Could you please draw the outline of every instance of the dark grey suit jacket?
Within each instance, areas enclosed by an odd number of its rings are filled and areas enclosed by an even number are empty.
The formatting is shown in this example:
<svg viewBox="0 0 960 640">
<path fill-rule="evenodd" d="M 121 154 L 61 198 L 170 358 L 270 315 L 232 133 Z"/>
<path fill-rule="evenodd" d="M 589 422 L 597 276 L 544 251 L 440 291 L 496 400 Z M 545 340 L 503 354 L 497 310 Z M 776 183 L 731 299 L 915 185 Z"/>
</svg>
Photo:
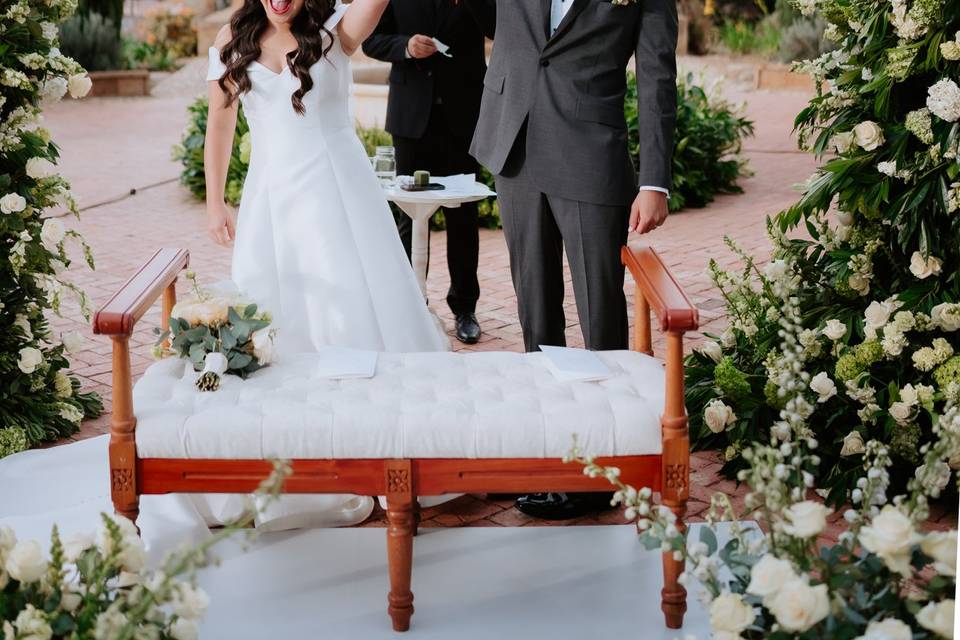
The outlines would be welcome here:
<svg viewBox="0 0 960 640">
<path fill-rule="evenodd" d="M 671 160 L 676 109 L 676 46 L 678 25 L 675 0 L 638 0 L 622 7 L 607 0 L 576 0 L 552 37 L 548 36 L 551 0 L 500 0 L 497 4 L 495 41 L 492 57 L 485 79 L 480 117 L 470 152 L 494 174 L 500 174 L 526 120 L 526 170 L 541 191 L 564 198 L 599 204 L 619 205 L 632 201 L 639 185 L 671 188 Z M 626 68 L 631 56 L 635 55 L 638 80 L 640 152 L 636 169 L 629 155 L 623 104 L 626 87 Z"/>
</svg>

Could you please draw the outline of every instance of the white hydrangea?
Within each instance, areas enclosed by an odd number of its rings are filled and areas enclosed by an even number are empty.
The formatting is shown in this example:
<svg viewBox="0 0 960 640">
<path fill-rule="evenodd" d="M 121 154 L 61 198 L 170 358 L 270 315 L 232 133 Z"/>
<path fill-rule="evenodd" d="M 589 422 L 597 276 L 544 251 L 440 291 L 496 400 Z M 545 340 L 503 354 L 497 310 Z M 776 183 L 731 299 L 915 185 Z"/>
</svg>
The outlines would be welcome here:
<svg viewBox="0 0 960 640">
<path fill-rule="evenodd" d="M 954 122 L 960 119 L 960 88 L 952 79 L 942 79 L 929 88 L 926 105 L 932 114 L 948 122 Z"/>
<path fill-rule="evenodd" d="M 877 164 L 877 170 L 882 174 L 892 177 L 896 176 L 897 170 L 897 165 L 895 161 L 885 161 Z"/>
</svg>

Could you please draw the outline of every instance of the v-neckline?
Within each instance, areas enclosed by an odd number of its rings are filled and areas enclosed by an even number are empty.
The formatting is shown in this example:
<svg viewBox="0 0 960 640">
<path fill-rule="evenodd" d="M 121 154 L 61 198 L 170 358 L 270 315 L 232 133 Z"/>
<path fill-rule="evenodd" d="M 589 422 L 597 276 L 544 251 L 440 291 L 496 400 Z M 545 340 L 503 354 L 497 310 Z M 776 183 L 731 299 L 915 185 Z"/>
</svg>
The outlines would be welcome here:
<svg viewBox="0 0 960 640">
<path fill-rule="evenodd" d="M 278 77 L 283 75 L 284 71 L 288 71 L 290 67 L 285 65 L 280 71 L 275 71 L 271 68 L 258 60 L 254 60 L 252 64 L 256 64 L 271 74 Z"/>
</svg>

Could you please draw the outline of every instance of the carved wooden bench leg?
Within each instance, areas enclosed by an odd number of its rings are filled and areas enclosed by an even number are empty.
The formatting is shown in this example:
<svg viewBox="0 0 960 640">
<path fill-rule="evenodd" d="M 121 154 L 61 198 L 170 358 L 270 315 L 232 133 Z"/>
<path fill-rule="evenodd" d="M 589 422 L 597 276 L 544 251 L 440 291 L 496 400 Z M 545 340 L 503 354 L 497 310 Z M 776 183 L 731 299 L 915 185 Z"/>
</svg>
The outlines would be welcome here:
<svg viewBox="0 0 960 640">
<path fill-rule="evenodd" d="M 387 539 L 389 572 L 391 588 L 388 597 L 388 611 L 395 631 L 407 631 L 410 626 L 410 620 L 414 611 L 413 602 L 414 597 L 411 591 L 411 581 L 413 553 L 413 538 L 416 528 L 415 501 L 410 461 L 406 460 L 388 461 L 386 467 L 386 490 L 388 526 Z"/>
<path fill-rule="evenodd" d="M 684 519 L 689 491 L 689 441 L 688 424 L 684 402 L 683 333 L 671 332 L 667 336 L 666 373 L 666 396 L 662 427 L 663 448 L 662 459 L 662 483 L 661 498 L 662 504 L 670 509 L 676 517 L 676 526 L 681 532 L 685 531 Z M 686 591 L 678 579 L 684 568 L 684 561 L 675 560 L 671 551 L 663 554 L 664 586 L 662 592 L 662 607 L 668 628 L 675 629 L 681 628 L 686 610 Z"/>
<path fill-rule="evenodd" d="M 132 379 L 130 366 L 129 339 L 125 336 L 113 336 L 112 384 L 113 388 L 113 403 L 109 450 L 111 489 L 112 500 L 116 514 L 126 517 L 136 524 L 139 513 L 139 496 L 137 490 L 135 429 L 136 419 L 133 414 L 132 397 Z"/>
</svg>

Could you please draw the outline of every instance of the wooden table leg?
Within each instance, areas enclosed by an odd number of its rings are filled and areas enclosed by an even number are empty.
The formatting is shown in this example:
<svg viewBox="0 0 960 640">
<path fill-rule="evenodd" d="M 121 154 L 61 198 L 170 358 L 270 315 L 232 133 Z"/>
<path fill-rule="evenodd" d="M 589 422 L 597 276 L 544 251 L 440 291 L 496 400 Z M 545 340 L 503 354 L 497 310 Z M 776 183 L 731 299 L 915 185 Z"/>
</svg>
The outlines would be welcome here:
<svg viewBox="0 0 960 640">
<path fill-rule="evenodd" d="M 387 505 L 388 526 L 387 531 L 388 563 L 391 588 L 388 597 L 388 611 L 395 631 L 407 631 L 410 626 L 410 620 L 414 610 L 411 586 L 413 551 L 413 538 L 416 528 L 415 499 L 412 487 L 412 477 L 409 460 L 387 461 L 386 467 Z"/>
</svg>

